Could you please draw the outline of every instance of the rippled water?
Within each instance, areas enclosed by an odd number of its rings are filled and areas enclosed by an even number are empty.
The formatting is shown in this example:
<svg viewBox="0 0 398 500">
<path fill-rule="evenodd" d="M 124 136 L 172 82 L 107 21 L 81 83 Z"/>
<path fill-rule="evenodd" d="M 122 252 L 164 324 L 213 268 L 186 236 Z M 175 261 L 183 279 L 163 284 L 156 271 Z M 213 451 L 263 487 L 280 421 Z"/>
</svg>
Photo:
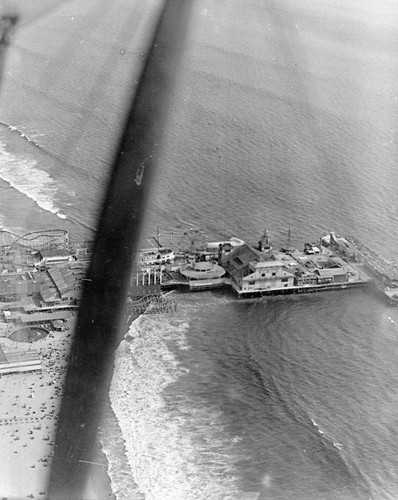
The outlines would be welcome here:
<svg viewBox="0 0 398 500">
<path fill-rule="evenodd" d="M 178 311 L 173 317 L 144 317 L 135 321 L 117 353 L 111 400 L 120 422 L 120 429 L 108 408 L 104 424 L 105 446 L 117 498 L 156 498 L 393 499 L 398 496 L 395 419 L 397 377 L 398 315 L 365 289 L 307 296 L 238 301 L 232 293 L 204 293 L 178 297 Z M 315 240 L 325 231 L 353 234 L 390 260 L 395 258 L 397 243 L 396 107 L 395 2 L 348 1 L 250 2 L 201 0 L 195 4 L 181 70 L 175 90 L 152 197 L 145 222 L 145 234 L 154 234 L 158 224 L 163 238 L 168 229 L 197 224 L 213 238 L 237 236 L 254 243 L 267 225 L 276 247 L 285 244 L 289 226 L 296 246 Z M 21 30 L 11 50 L 0 105 L 0 167 L 1 225 L 21 232 L 46 227 L 66 227 L 75 239 L 92 238 L 100 200 L 108 178 L 109 164 L 133 80 L 138 76 L 150 26 L 159 2 L 118 2 L 112 4 L 72 1 Z"/>
</svg>

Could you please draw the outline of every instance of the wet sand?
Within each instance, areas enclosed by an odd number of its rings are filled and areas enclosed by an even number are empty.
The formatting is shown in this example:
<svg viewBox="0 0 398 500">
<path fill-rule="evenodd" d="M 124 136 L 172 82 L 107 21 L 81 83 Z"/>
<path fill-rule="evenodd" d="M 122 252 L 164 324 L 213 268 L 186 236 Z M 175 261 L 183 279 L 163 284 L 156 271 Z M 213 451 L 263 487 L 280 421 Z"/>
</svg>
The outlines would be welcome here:
<svg viewBox="0 0 398 500">
<path fill-rule="evenodd" d="M 69 320 L 69 330 L 62 332 L 52 332 L 46 338 L 30 343 L 15 342 L 6 338 L 0 338 L 0 344 L 5 352 L 35 350 L 41 353 L 43 372 L 21 373 L 0 376 L 0 447 L 3 459 L 0 464 L 0 497 L 9 499 L 36 498 L 46 498 L 46 491 L 54 448 L 55 435 L 62 392 L 62 386 L 67 364 L 67 360 L 75 321 L 75 317 Z M 88 486 L 86 498 L 96 500 L 113 498 L 107 473 L 107 461 L 98 443 L 96 461 L 102 465 L 91 466 L 91 476 Z"/>
</svg>

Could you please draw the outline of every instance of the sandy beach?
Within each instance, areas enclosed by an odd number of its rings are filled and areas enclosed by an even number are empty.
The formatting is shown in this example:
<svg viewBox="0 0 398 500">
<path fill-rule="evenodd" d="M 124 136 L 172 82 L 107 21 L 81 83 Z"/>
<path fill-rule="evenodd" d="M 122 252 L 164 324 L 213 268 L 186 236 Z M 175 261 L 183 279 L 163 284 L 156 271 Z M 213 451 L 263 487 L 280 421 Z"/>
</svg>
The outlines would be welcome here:
<svg viewBox="0 0 398 500">
<path fill-rule="evenodd" d="M 1 399 L 0 412 L 0 445 L 3 455 L 3 459 L 0 465 L 0 499 L 46 498 L 46 490 L 53 453 L 59 406 L 62 394 L 62 386 L 76 315 L 68 321 L 69 330 L 62 332 L 50 332 L 47 337 L 31 343 L 16 342 L 2 336 L 0 344 L 5 353 L 9 352 L 34 350 L 39 352 L 42 360 L 42 371 L 0 375 L 0 395 Z M 87 499 L 108 499 L 112 496 L 106 470 L 106 460 L 100 456 L 102 466 L 98 466 L 95 477 L 92 481 L 93 485 L 88 487 Z"/>
</svg>

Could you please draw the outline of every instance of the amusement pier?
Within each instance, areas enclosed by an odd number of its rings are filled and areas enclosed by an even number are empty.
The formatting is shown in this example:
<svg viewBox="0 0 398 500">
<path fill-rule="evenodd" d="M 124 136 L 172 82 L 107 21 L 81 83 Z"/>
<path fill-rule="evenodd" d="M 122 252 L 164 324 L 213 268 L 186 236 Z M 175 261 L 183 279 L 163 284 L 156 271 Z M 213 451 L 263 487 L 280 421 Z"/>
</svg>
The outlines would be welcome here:
<svg viewBox="0 0 398 500">
<path fill-rule="evenodd" d="M 342 238 L 331 232 L 313 243 L 306 242 L 300 250 L 292 246 L 290 229 L 285 246 L 276 248 L 266 228 L 255 245 L 234 237 L 221 241 L 209 241 L 202 230 L 191 228 L 181 233 L 178 242 L 166 245 L 162 244 L 158 235 L 151 247 L 142 249 L 133 256 L 133 268 L 127 302 L 127 312 L 164 313 L 175 311 L 176 304 L 167 292 L 175 289 L 189 292 L 228 287 L 232 289 L 238 298 L 249 298 L 272 295 L 312 293 L 338 289 L 342 290 L 369 284 L 390 304 L 398 304 L 398 266 L 384 259 L 354 237 Z M 17 235 L 7 231 L 0 231 L 0 335 L 11 339 L 32 341 L 51 332 L 66 330 L 71 319 L 80 305 L 81 294 L 92 251 L 92 243 L 72 242 L 66 230 L 54 229 Z M 31 350 L 25 360 L 18 354 L 0 353 L 0 373 L 41 369 L 39 356 Z"/>
<path fill-rule="evenodd" d="M 369 284 L 390 304 L 398 304 L 398 266 L 384 259 L 354 237 L 339 237 L 333 232 L 323 236 L 316 242 L 304 243 L 301 251 L 291 245 L 291 232 L 289 231 L 286 244 L 280 248 L 275 248 L 266 229 L 256 245 L 251 244 L 235 237 L 225 241 L 209 242 L 203 237 L 204 232 L 197 229 L 191 229 L 183 234 L 186 241 L 185 247 L 162 246 L 156 237 L 157 246 L 141 250 L 137 255 L 131 284 L 134 296 L 141 296 L 158 291 L 176 288 L 192 291 L 229 287 L 233 289 L 239 299 L 271 295 L 312 293 L 335 289 L 345 289 Z"/>
<path fill-rule="evenodd" d="M 65 375 L 68 366 L 74 327 L 92 254 L 92 243 L 71 241 L 67 231 L 54 229 L 18 235 L 0 229 L 0 389 L 2 396 L 0 414 L 3 436 L 2 450 L 7 459 L 6 476 L 0 477 L 3 487 L 13 491 L 12 498 L 32 498 L 46 493 L 48 475 L 55 451 L 54 445 Z M 233 236 L 225 241 L 209 241 L 202 230 L 191 228 L 174 234 L 173 239 L 158 235 L 148 240 L 149 245 L 132 256 L 132 270 L 125 308 L 125 325 L 139 314 L 173 314 L 177 308 L 176 291 L 191 293 L 227 287 L 240 299 L 273 295 L 312 293 L 330 290 L 340 290 L 367 285 L 391 304 L 398 304 L 398 267 L 384 259 L 355 238 L 343 238 L 330 233 L 313 242 L 304 243 L 300 250 L 292 246 L 290 231 L 283 247 L 273 245 L 267 228 L 254 245 Z M 4 484 L 22 473 L 25 479 L 24 484 Z M 26 484 L 36 493 L 26 494 Z M 96 463 L 102 461 L 103 457 L 99 453 Z"/>
</svg>

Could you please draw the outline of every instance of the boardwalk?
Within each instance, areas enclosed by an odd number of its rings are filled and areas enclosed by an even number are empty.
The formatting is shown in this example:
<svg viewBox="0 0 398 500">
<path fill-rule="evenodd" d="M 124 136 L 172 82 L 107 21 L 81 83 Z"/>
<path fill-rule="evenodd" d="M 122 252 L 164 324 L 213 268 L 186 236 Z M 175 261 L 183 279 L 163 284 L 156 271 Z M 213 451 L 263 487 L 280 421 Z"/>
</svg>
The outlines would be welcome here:
<svg viewBox="0 0 398 500">
<path fill-rule="evenodd" d="M 377 272 L 387 277 L 392 281 L 398 281 L 398 264 L 390 262 L 381 256 L 354 237 L 348 237 L 347 240 L 354 245 L 360 254 L 365 260 L 368 265 Z"/>
</svg>

